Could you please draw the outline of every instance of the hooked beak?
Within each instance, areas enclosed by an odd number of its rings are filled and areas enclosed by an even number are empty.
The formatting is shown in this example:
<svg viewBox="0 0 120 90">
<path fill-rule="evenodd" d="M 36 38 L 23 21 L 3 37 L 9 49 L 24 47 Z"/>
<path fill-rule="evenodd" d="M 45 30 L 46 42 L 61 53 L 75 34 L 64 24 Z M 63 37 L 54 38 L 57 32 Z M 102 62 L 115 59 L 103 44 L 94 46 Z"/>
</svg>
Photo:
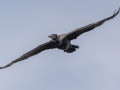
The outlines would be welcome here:
<svg viewBox="0 0 120 90">
<path fill-rule="evenodd" d="M 51 38 L 51 36 L 47 36 L 50 38 Z"/>
</svg>

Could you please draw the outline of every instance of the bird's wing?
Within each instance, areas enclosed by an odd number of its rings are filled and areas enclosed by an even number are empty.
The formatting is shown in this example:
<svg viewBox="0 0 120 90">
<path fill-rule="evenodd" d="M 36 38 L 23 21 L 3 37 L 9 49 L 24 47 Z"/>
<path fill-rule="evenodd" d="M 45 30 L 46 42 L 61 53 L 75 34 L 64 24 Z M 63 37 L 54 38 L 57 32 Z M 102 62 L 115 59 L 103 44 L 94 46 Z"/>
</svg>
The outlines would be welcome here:
<svg viewBox="0 0 120 90">
<path fill-rule="evenodd" d="M 26 59 L 41 52 L 45 50 L 50 49 L 56 48 L 54 45 L 54 41 L 51 40 L 51 41 L 45 43 L 41 45 L 40 45 L 37 47 L 26 53 L 20 57 L 6 65 L 2 67 L 0 67 L 0 69 L 6 68 L 12 65 L 13 65 L 13 64 Z"/>
<path fill-rule="evenodd" d="M 96 27 L 100 26 L 101 25 L 105 22 L 109 20 L 114 18 L 120 11 L 120 7 L 116 13 L 115 11 L 113 15 L 109 17 L 99 21 L 95 23 L 90 24 L 86 26 L 82 27 L 72 31 L 72 32 L 67 33 L 66 36 L 68 39 L 68 40 L 72 40 L 75 39 L 80 35 L 95 28 Z"/>
</svg>

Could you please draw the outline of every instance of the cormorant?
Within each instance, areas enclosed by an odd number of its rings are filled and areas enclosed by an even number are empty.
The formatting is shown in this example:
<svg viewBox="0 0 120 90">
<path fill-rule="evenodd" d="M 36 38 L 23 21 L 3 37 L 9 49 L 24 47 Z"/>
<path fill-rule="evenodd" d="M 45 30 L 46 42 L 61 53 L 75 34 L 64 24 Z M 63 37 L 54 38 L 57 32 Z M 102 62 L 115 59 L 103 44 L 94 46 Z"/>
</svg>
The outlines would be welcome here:
<svg viewBox="0 0 120 90">
<path fill-rule="evenodd" d="M 45 43 L 40 45 L 32 50 L 24 54 L 20 57 L 6 65 L 2 67 L 0 67 L 0 69 L 6 68 L 14 64 L 15 63 L 26 59 L 43 51 L 46 50 L 50 49 L 54 49 L 56 48 L 62 50 L 67 53 L 71 53 L 75 51 L 79 48 L 79 46 L 71 44 L 71 40 L 75 39 L 80 35 L 91 30 L 92 30 L 97 27 L 101 25 L 105 22 L 109 20 L 114 18 L 120 11 L 120 7 L 116 13 L 115 11 L 113 15 L 109 17 L 99 21 L 85 26 L 77 29 L 65 34 L 60 35 L 54 34 L 53 34 L 49 36 L 47 36 L 51 38 L 51 40 Z"/>
</svg>

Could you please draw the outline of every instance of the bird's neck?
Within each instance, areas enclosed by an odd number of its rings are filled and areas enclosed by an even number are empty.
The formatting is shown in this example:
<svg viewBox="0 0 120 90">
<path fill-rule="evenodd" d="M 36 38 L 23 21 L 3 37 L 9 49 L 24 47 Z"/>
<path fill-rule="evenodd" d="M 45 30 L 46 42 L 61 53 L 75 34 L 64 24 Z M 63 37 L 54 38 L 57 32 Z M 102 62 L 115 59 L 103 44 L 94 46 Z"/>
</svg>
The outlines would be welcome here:
<svg viewBox="0 0 120 90">
<path fill-rule="evenodd" d="M 56 43 L 56 44 L 60 44 L 60 41 L 57 39 L 53 41 L 57 42 Z"/>
</svg>

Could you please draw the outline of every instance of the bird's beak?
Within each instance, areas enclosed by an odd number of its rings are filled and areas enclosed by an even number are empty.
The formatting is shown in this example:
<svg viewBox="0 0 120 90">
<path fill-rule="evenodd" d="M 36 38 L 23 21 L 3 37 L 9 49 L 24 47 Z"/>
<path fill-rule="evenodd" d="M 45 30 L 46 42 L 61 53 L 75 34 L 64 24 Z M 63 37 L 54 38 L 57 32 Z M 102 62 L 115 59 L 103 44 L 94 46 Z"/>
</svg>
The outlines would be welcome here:
<svg viewBox="0 0 120 90">
<path fill-rule="evenodd" d="M 50 38 L 51 38 L 51 36 L 47 36 Z"/>
</svg>

